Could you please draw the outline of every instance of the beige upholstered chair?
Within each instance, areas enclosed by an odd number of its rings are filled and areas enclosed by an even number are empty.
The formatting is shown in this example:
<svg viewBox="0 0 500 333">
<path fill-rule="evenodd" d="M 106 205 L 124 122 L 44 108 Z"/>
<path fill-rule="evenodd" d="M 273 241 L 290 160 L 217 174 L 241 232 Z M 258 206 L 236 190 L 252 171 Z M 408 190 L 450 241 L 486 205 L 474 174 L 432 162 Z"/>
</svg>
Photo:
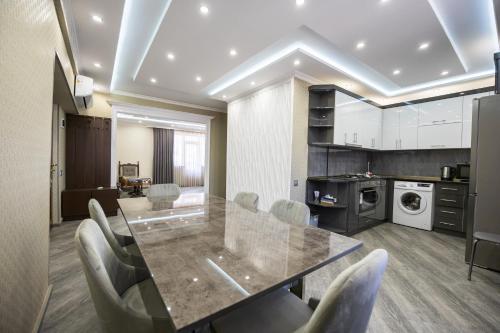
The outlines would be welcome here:
<svg viewBox="0 0 500 333">
<path fill-rule="evenodd" d="M 242 207 L 248 210 L 255 212 L 257 211 L 259 197 L 256 193 L 250 192 L 240 192 L 235 195 L 234 201 Z"/>
<path fill-rule="evenodd" d="M 146 269 L 132 266 L 123 263 L 114 253 L 99 226 L 93 220 L 85 219 L 78 228 L 75 237 L 76 247 L 83 266 L 90 292 L 101 324 L 105 332 L 174 332 L 173 323 L 159 294 Z"/>
<path fill-rule="evenodd" d="M 89 214 L 92 220 L 93 220 L 99 225 L 109 244 L 115 253 L 124 263 L 135 266 L 145 267 L 145 263 L 132 237 L 130 236 L 117 234 L 112 230 L 104 212 L 98 201 L 94 199 L 90 199 L 88 204 Z"/>
<path fill-rule="evenodd" d="M 282 221 L 292 224 L 303 225 L 309 225 L 310 215 L 310 211 L 308 206 L 302 203 L 294 201 L 288 200 L 278 200 L 274 202 L 269 212 Z"/>
<path fill-rule="evenodd" d="M 379 249 L 372 252 L 359 262 L 342 272 L 333 282 L 327 290 L 319 305 L 314 310 L 294 295 L 282 289 L 265 296 L 214 321 L 211 325 L 217 333 L 236 332 L 242 333 L 259 332 L 266 332 L 283 333 L 287 332 L 306 333 L 342 332 L 355 333 L 361 333 L 366 331 L 376 297 L 388 260 L 388 256 L 385 250 Z"/>
<path fill-rule="evenodd" d="M 176 184 L 171 183 L 171 184 L 152 184 L 149 190 L 148 197 L 152 198 L 161 197 L 178 197 L 181 193 L 179 186 Z"/>
</svg>

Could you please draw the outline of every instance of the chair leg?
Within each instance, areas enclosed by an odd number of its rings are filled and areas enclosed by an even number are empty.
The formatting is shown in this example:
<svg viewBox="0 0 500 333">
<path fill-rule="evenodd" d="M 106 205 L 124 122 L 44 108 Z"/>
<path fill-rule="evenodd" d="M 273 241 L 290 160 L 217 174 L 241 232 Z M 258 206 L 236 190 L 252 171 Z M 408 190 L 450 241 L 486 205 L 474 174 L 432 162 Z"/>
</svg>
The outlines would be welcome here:
<svg viewBox="0 0 500 333">
<path fill-rule="evenodd" d="M 471 256 L 469 265 L 468 280 L 471 281 L 471 277 L 474 260 L 476 249 L 477 245 L 479 241 L 478 239 L 474 239 L 473 244 Z"/>
</svg>

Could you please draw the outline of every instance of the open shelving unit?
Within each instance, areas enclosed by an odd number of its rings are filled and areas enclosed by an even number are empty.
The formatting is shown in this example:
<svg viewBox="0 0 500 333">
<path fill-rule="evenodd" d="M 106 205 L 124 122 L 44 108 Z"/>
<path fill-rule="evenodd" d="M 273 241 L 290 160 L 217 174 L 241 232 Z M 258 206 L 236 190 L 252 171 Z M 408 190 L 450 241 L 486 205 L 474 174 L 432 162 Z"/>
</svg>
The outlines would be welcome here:
<svg viewBox="0 0 500 333">
<path fill-rule="evenodd" d="M 309 89 L 309 113 L 308 144 L 319 146 L 325 145 L 326 146 L 333 145 L 334 118 L 335 104 L 335 89 L 331 86 L 324 86 L 320 85 L 318 86 L 311 86 Z"/>
</svg>

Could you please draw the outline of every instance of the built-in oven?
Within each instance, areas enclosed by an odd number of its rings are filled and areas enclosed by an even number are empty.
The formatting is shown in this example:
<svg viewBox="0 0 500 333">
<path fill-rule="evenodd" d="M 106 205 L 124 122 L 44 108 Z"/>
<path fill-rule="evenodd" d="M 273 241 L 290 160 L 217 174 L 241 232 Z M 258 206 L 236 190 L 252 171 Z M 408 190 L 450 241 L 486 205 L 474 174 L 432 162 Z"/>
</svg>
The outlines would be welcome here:
<svg viewBox="0 0 500 333">
<path fill-rule="evenodd" d="M 359 197 L 358 206 L 358 213 L 359 217 L 360 217 L 378 220 L 383 220 L 386 218 L 385 209 L 386 187 L 386 181 L 383 179 L 373 180 L 359 181 L 358 186 L 358 193 Z"/>
</svg>

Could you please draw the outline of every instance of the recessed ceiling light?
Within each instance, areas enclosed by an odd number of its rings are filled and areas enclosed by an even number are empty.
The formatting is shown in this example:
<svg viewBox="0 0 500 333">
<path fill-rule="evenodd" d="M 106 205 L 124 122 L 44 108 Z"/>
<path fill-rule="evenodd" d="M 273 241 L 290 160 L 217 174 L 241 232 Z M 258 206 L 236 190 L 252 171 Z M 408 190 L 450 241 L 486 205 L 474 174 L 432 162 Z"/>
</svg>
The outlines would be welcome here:
<svg viewBox="0 0 500 333">
<path fill-rule="evenodd" d="M 228 97 L 226 95 L 222 95 L 222 98 L 225 99 Z"/>
<path fill-rule="evenodd" d="M 460 95 L 464 95 L 465 93 L 464 92 L 460 92 Z"/>
<path fill-rule="evenodd" d="M 297 6 L 301 6 L 304 5 L 305 1 L 306 0 L 296 0 L 296 4 Z"/>
<path fill-rule="evenodd" d="M 103 21 L 102 17 L 101 17 L 97 15 L 92 15 L 92 18 L 94 22 L 99 23 L 103 23 Z"/>
<path fill-rule="evenodd" d="M 167 53 L 167 57 L 169 60 L 173 60 L 175 59 L 175 55 L 173 53 L 169 52 Z"/>
<path fill-rule="evenodd" d="M 200 8 L 200 10 L 201 14 L 206 15 L 208 15 L 209 11 L 208 7 L 206 5 L 202 5 Z"/>
<path fill-rule="evenodd" d="M 251 84 L 253 87 L 255 85 L 255 81 L 251 81 L 250 85 Z"/>
<path fill-rule="evenodd" d="M 445 76 L 449 74 L 449 71 L 445 70 L 441 72 L 441 76 Z"/>
<path fill-rule="evenodd" d="M 237 55 L 237 51 L 235 49 L 231 49 L 229 53 L 231 57 L 232 56 L 236 56 Z"/>
<path fill-rule="evenodd" d="M 427 42 L 423 42 L 425 43 L 421 43 L 418 48 L 420 50 L 424 50 L 426 49 L 431 45 Z"/>
<path fill-rule="evenodd" d="M 364 41 L 361 41 L 356 44 L 356 47 L 359 51 L 359 49 L 363 49 L 366 45 Z"/>
<path fill-rule="evenodd" d="M 155 78 L 150 78 L 150 82 L 152 83 L 156 83 L 157 81 L 157 79 Z"/>
<path fill-rule="evenodd" d="M 138 123 L 142 123 L 142 120 L 139 120 Z"/>
<path fill-rule="evenodd" d="M 202 80 L 201 76 L 196 76 L 195 78 L 197 82 L 201 82 Z"/>
<path fill-rule="evenodd" d="M 101 68 L 102 67 L 101 64 L 96 62 L 95 64 L 94 62 L 94 66 L 97 68 Z"/>
<path fill-rule="evenodd" d="M 393 75 L 399 75 L 401 72 L 401 70 L 397 69 L 396 68 L 393 72 Z"/>
<path fill-rule="evenodd" d="M 387 3 L 391 0 L 380 0 L 380 3 L 383 4 Z"/>
<path fill-rule="evenodd" d="M 300 64 L 300 60 L 298 59 L 297 59 L 294 61 L 294 65 L 297 66 L 301 65 Z"/>
</svg>

